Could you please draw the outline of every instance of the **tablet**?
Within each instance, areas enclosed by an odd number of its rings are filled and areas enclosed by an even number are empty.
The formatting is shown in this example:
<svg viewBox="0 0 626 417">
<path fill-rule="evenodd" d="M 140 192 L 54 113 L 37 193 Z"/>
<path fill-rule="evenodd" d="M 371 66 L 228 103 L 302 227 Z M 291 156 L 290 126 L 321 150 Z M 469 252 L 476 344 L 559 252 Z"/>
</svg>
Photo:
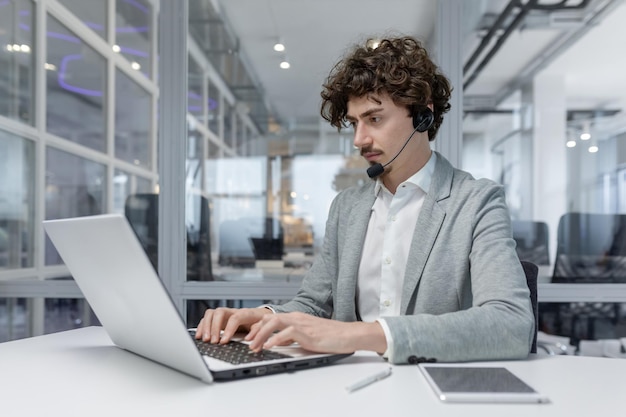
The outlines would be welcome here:
<svg viewBox="0 0 626 417">
<path fill-rule="evenodd" d="M 446 402 L 454 402 L 511 403 L 545 403 L 549 402 L 548 398 L 536 391 L 530 386 L 504 367 L 484 366 L 467 366 L 456 364 L 419 364 L 419 368 L 440 400 Z"/>
</svg>

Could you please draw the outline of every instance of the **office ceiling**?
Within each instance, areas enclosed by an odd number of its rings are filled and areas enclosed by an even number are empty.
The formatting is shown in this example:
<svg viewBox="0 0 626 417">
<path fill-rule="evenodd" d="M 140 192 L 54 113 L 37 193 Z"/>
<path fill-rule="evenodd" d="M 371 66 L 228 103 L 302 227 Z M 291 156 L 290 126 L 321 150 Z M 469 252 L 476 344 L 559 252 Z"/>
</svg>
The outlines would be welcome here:
<svg viewBox="0 0 626 417">
<path fill-rule="evenodd" d="M 430 39 L 434 26 L 437 5 L 431 0 L 315 0 L 220 0 L 222 8 L 241 42 L 241 48 L 248 56 L 274 108 L 282 121 L 288 124 L 319 122 L 320 87 L 332 66 L 348 46 L 365 38 L 369 35 L 393 31 L 400 33 L 410 33 L 424 39 Z M 273 51 L 273 45 L 280 37 L 286 48 L 284 54 Z M 292 66 L 287 71 L 278 67 L 283 55 L 287 57 Z"/>
<path fill-rule="evenodd" d="M 466 0 L 463 16 L 463 59 L 466 64 L 492 26 L 498 28 L 484 50 L 464 73 L 466 77 L 464 92 L 466 109 L 492 109 L 503 102 L 517 86 L 515 79 L 530 79 L 539 70 L 565 75 L 566 95 L 572 107 L 603 108 L 619 104 L 622 108 L 626 87 L 626 59 L 620 54 L 626 34 L 626 7 L 623 0 L 544 0 L 517 2 L 506 0 Z M 350 45 L 372 35 L 387 33 L 401 33 L 415 35 L 431 46 L 437 14 L 437 2 L 432 0 L 205 0 L 218 6 L 238 40 L 238 49 L 254 73 L 259 86 L 265 93 L 271 116 L 281 123 L 283 133 L 321 124 L 319 114 L 320 86 L 333 64 Z M 272 46 L 279 37 L 287 48 L 283 54 L 273 51 Z M 513 4 L 534 4 L 543 9 L 525 11 Z M 279 68 L 279 62 L 284 55 L 288 58 L 292 68 L 286 70 Z M 485 58 L 494 46 L 493 57 Z M 494 25 L 500 15 L 502 24 Z"/>
</svg>

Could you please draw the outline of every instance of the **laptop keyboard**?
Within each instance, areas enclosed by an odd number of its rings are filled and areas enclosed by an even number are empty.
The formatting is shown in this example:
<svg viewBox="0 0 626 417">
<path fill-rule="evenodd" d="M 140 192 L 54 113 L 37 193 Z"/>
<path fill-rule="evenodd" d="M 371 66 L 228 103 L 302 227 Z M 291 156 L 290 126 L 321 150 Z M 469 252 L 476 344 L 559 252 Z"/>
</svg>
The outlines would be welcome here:
<svg viewBox="0 0 626 417">
<path fill-rule="evenodd" d="M 291 356 L 267 350 L 263 350 L 257 353 L 250 350 L 249 346 L 243 342 L 231 341 L 223 345 L 217 344 L 213 344 L 194 339 L 197 347 L 201 354 L 225 361 L 235 365 L 262 361 L 286 358 L 290 358 Z"/>
</svg>

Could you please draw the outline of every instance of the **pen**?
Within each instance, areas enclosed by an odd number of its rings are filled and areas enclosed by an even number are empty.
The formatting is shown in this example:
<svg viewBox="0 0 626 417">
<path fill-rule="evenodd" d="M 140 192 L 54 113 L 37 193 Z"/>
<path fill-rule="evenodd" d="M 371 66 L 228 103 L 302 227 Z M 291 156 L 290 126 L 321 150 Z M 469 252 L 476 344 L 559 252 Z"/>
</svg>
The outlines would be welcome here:
<svg viewBox="0 0 626 417">
<path fill-rule="evenodd" d="M 383 379 L 391 375 L 392 369 L 390 366 L 389 368 L 383 371 L 365 378 L 345 388 L 348 392 L 352 392 L 369 385 L 375 382 Z"/>
</svg>

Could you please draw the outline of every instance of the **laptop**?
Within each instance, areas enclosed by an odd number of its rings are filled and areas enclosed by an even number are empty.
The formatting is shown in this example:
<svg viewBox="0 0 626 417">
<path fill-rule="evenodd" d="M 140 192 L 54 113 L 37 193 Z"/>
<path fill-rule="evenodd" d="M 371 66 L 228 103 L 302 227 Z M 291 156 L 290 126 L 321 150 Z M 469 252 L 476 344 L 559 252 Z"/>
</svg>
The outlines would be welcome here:
<svg viewBox="0 0 626 417">
<path fill-rule="evenodd" d="M 195 340 L 192 329 L 188 329 L 127 220 L 124 216 L 115 214 L 102 215 L 43 221 L 44 228 L 100 322 L 116 346 L 209 383 L 215 380 L 231 380 L 298 370 L 327 365 L 352 354 L 319 354 L 306 351 L 296 346 L 280 347 L 254 355 L 245 345 L 244 354 L 252 354 L 253 358 L 239 358 L 231 362 L 202 354 L 200 350 L 230 349 L 229 345 L 212 345 Z M 220 352 L 210 354 L 220 357 Z"/>
</svg>

